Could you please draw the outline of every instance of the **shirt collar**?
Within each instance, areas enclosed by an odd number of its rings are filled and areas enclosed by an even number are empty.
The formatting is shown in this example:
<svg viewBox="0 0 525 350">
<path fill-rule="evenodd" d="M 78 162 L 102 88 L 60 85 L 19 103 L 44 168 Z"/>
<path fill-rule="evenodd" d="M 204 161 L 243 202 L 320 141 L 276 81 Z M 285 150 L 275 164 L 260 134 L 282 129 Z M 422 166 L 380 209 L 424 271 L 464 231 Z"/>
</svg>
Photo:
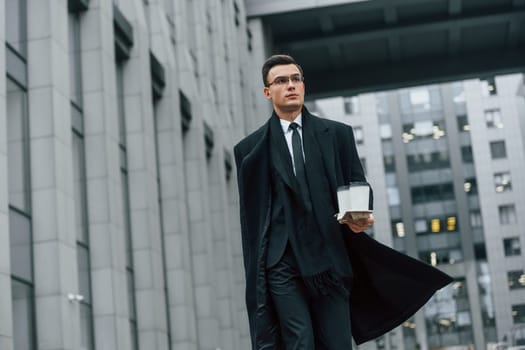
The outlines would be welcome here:
<svg viewBox="0 0 525 350">
<path fill-rule="evenodd" d="M 289 127 L 292 122 L 283 119 L 279 119 L 284 133 L 286 134 L 289 130 Z M 299 129 L 303 128 L 302 127 L 302 113 L 295 118 L 293 122 L 294 122 L 299 125 Z"/>
</svg>

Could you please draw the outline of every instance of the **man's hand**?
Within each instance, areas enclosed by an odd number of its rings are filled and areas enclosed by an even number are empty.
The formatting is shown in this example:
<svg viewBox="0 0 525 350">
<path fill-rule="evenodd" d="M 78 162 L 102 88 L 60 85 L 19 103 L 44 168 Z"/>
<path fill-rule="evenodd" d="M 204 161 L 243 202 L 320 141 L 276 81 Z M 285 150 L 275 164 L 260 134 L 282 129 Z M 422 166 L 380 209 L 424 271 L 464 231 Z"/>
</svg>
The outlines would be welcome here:
<svg viewBox="0 0 525 350">
<path fill-rule="evenodd" d="M 349 220 L 344 221 L 344 222 L 353 232 L 358 233 L 362 232 L 368 228 L 374 223 L 374 218 L 372 213 L 368 218 L 364 218 L 356 220 L 351 219 Z"/>
</svg>

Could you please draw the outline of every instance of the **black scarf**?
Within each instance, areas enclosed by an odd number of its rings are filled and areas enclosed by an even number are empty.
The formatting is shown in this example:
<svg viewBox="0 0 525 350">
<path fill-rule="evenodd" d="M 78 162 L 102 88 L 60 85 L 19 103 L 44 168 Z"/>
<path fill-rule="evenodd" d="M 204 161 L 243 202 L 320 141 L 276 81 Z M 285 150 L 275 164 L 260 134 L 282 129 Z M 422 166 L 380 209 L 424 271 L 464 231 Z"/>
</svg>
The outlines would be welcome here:
<svg viewBox="0 0 525 350">
<path fill-rule="evenodd" d="M 291 247 L 298 265 L 299 271 L 311 295 L 325 295 L 332 291 L 340 292 L 343 290 L 341 280 L 335 273 L 332 260 L 329 255 L 316 216 L 316 207 L 324 203 L 318 203 L 310 198 L 312 205 L 307 205 L 294 174 L 290 155 L 278 116 L 274 113 L 270 125 L 270 148 L 272 163 L 280 183 L 276 189 L 285 191 L 284 204 L 285 226 L 287 230 Z M 310 134 L 303 129 L 303 145 L 305 152 L 305 163 L 308 186 L 311 194 L 313 189 L 318 192 L 322 191 L 329 197 L 329 185 L 324 172 L 324 167 L 316 140 L 312 140 Z"/>
</svg>

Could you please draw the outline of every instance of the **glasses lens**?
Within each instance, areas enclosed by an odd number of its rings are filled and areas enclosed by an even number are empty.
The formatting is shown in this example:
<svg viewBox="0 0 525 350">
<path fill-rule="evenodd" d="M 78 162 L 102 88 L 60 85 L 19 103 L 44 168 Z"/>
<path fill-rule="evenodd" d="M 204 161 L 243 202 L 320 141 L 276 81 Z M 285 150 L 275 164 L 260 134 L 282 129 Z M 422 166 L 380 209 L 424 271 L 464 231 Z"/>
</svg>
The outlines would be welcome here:
<svg viewBox="0 0 525 350">
<path fill-rule="evenodd" d="M 278 85 L 283 85 L 288 83 L 288 77 L 280 76 L 275 78 L 274 83 Z"/>
<path fill-rule="evenodd" d="M 293 74 L 290 78 L 292 82 L 292 83 L 296 84 L 301 82 L 302 80 L 302 76 L 298 74 L 294 75 Z"/>
<path fill-rule="evenodd" d="M 280 76 L 276 77 L 270 85 L 274 84 L 277 85 L 286 85 L 290 80 L 293 84 L 297 84 L 303 81 L 303 77 L 299 74 L 295 74 L 289 77 L 284 76 Z"/>
</svg>

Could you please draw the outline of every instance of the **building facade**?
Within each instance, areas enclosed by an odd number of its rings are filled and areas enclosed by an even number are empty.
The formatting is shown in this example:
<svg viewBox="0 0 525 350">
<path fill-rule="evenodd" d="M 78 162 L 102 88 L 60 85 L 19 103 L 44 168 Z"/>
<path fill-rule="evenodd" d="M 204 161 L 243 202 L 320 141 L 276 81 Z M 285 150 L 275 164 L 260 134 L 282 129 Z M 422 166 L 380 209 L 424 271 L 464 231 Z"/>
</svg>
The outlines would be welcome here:
<svg viewBox="0 0 525 350">
<path fill-rule="evenodd" d="M 232 145 L 269 116 L 269 104 L 261 95 L 260 67 L 270 48 L 261 19 L 246 20 L 244 0 L 47 0 L 0 0 L 0 38 L 5 42 L 0 53 L 0 136 L 0 350 L 145 350 L 242 350 L 251 348 L 244 299 L 244 279 Z M 525 190 L 519 179 L 524 172 L 525 90 L 521 76 L 501 76 L 492 81 L 469 81 L 312 102 L 317 112 L 354 125 L 362 159 L 375 190 L 377 221 L 371 234 L 383 242 L 441 268 L 457 279 L 403 326 L 362 348 L 366 349 L 433 349 L 460 346 L 482 349 L 488 343 L 505 341 L 516 344 L 525 337 L 520 324 L 525 323 L 524 233 L 519 224 L 525 215 Z"/>
<path fill-rule="evenodd" d="M 113 350 L 144 349 L 249 349 L 248 323 L 244 303 L 244 279 L 232 145 L 268 115 L 268 106 L 258 95 L 262 86 L 258 72 L 265 55 L 261 29 L 247 25 L 243 1 L 105 0 L 0 0 L 0 38 L 5 42 L 0 53 L 0 119 L 0 350 L 109 349 Z"/>
<path fill-rule="evenodd" d="M 407 254 L 432 264 L 454 277 L 455 282 L 437 293 L 422 310 L 396 330 L 363 348 L 376 349 L 486 349 L 497 344 L 520 345 L 525 344 L 525 232 L 522 227 L 525 214 L 525 188 L 520 178 L 525 170 L 525 146 L 524 141 L 525 107 L 523 75 L 507 75 L 485 80 L 472 80 L 347 97 L 342 97 L 313 101 L 308 104 L 318 113 L 352 125 L 365 168 L 375 190 L 376 222 L 373 234 L 381 241 Z"/>
</svg>

